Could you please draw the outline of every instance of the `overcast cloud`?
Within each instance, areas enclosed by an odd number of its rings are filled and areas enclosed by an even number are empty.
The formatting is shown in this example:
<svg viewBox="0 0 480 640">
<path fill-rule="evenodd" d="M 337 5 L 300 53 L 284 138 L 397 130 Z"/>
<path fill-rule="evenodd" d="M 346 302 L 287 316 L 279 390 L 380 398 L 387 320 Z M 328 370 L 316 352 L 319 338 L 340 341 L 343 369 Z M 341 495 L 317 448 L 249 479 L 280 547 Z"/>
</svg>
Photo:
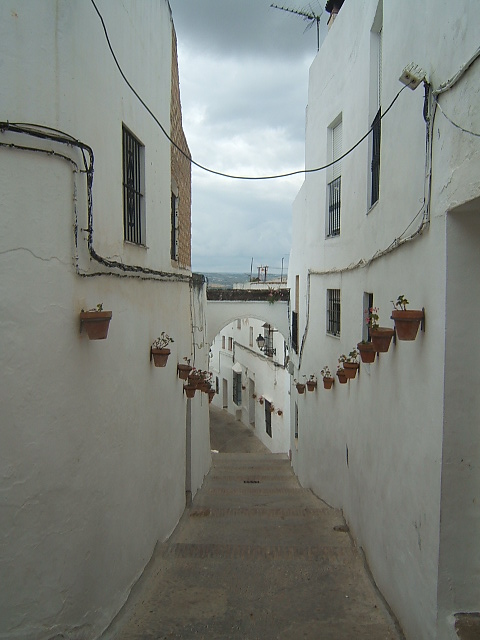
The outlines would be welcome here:
<svg viewBox="0 0 480 640">
<path fill-rule="evenodd" d="M 298 16 L 270 7 L 271 0 L 169 0 L 177 34 L 183 122 L 189 146 L 194 160 L 212 169 L 238 175 L 269 175 L 301 169 L 304 165 L 304 125 L 308 83 L 308 69 L 316 53 L 316 25 L 304 33 L 309 23 Z M 287 264 L 290 248 L 291 222 L 291 206 L 303 179 L 302 175 L 273 181 L 253 181 L 233 180 L 212 175 L 193 167 L 192 178 L 192 268 L 199 272 L 219 271 L 249 272 L 251 258 L 258 264 L 280 267 L 283 256 Z M 288 5 L 277 4 L 320 14 L 323 7 L 318 0 L 298 0 Z"/>
</svg>

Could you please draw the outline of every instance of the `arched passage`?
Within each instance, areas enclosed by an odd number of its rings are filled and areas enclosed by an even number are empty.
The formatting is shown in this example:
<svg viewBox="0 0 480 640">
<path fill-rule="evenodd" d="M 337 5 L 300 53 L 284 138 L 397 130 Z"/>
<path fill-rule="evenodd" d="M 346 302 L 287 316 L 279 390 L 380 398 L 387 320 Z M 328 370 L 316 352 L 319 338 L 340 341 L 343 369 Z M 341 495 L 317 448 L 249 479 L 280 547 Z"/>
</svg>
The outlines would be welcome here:
<svg viewBox="0 0 480 640">
<path fill-rule="evenodd" d="M 210 370 L 213 374 L 217 393 L 213 401 L 214 406 L 223 409 L 254 431 L 255 435 L 274 453 L 288 453 L 290 438 L 289 376 L 287 370 L 289 334 L 288 320 L 289 312 L 288 298 L 282 301 L 277 300 L 272 304 L 264 300 L 245 300 L 244 290 L 241 299 L 207 300 L 207 338 L 211 346 Z M 259 334 L 264 338 L 264 343 L 260 349 L 256 339 Z"/>
<path fill-rule="evenodd" d="M 237 294 L 235 290 L 214 290 L 207 292 L 207 339 L 210 344 L 223 327 L 239 318 L 251 317 L 267 322 L 281 332 L 287 342 L 290 333 L 289 328 L 289 290 L 284 290 L 276 294 L 282 297 L 272 303 L 268 301 L 268 292 L 252 292 L 257 299 L 252 300 L 253 296 L 247 297 L 244 290 L 239 290 Z M 267 294 L 263 295 L 263 299 L 258 299 L 258 293 Z"/>
</svg>

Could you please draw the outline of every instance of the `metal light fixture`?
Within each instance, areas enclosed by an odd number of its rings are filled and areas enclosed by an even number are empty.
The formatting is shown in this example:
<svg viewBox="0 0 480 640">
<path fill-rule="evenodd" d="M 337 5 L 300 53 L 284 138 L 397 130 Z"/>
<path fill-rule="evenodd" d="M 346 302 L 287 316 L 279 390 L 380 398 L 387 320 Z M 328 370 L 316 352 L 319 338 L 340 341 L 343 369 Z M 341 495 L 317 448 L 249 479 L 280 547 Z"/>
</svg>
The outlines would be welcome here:
<svg viewBox="0 0 480 640">
<path fill-rule="evenodd" d="M 273 348 L 269 346 L 268 345 L 266 341 L 265 337 L 260 334 L 259 334 L 256 340 L 257 345 L 260 351 L 262 351 L 267 357 L 271 357 L 276 354 L 276 349 Z"/>
<path fill-rule="evenodd" d="M 265 338 L 260 333 L 256 339 L 257 345 L 260 350 L 263 350 L 265 345 Z"/>
</svg>

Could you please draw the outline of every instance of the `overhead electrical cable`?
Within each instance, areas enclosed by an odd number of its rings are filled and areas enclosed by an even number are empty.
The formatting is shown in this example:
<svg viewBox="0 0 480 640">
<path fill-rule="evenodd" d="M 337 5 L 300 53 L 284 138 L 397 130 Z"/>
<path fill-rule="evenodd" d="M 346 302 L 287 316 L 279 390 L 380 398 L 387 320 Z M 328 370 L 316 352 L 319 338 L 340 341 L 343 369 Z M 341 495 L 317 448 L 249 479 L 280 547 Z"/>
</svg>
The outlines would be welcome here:
<svg viewBox="0 0 480 640">
<path fill-rule="evenodd" d="M 132 85 L 125 74 L 118 60 L 111 43 L 105 22 L 100 12 L 95 3 L 95 0 L 91 0 L 96 12 L 100 19 L 108 46 L 118 70 L 126 84 L 159 127 L 164 135 L 174 147 L 196 167 L 209 173 L 223 177 L 232 179 L 254 181 L 279 179 L 301 174 L 314 173 L 327 169 L 342 160 L 355 150 L 368 136 L 373 131 L 373 126 L 347 151 L 336 160 L 315 168 L 307 169 L 301 169 L 279 174 L 259 176 L 251 176 L 230 174 L 212 169 L 197 162 L 171 138 L 165 128 L 153 112 Z M 388 113 L 402 92 L 409 85 L 404 85 L 398 92 L 384 112 L 381 115 L 380 120 Z"/>
</svg>

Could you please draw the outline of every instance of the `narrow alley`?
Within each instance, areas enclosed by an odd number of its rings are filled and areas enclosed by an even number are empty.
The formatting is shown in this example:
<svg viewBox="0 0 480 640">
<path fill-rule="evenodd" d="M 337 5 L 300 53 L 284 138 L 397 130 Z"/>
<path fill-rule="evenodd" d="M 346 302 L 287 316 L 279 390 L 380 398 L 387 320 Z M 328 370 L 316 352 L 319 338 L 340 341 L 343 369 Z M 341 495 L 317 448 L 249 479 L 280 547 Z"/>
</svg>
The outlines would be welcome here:
<svg viewBox="0 0 480 640">
<path fill-rule="evenodd" d="M 353 545 L 340 512 L 329 507 L 310 492 L 301 488 L 285 455 L 270 454 L 251 431 L 219 409 L 211 408 L 211 437 L 214 463 L 202 487 L 169 540 L 160 546 L 125 610 L 115 622 L 107 637 L 117 640 L 137 640 L 150 638 L 269 639 L 395 640 L 400 637 L 379 596 L 369 579 L 360 555 Z"/>
</svg>

